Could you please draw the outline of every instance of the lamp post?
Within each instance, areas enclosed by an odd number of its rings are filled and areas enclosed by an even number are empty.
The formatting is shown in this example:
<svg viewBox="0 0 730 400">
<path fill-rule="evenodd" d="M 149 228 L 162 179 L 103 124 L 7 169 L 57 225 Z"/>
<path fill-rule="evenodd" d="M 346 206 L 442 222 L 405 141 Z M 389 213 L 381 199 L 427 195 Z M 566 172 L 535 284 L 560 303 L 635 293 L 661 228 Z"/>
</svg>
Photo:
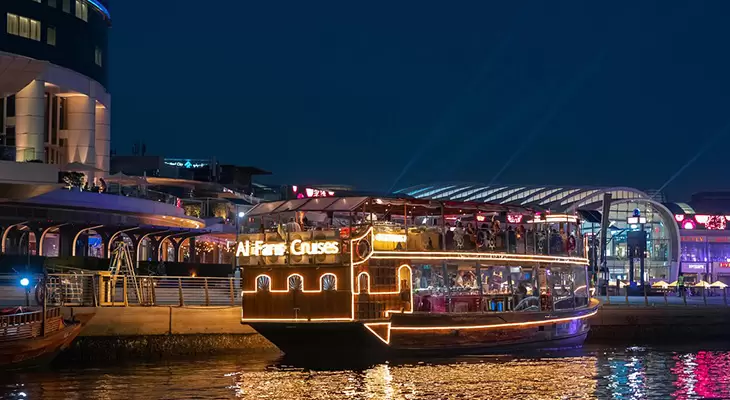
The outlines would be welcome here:
<svg viewBox="0 0 730 400">
<path fill-rule="evenodd" d="M 646 245 L 646 240 L 645 225 L 647 221 L 646 218 L 641 216 L 639 209 L 635 209 L 632 216 L 627 219 L 628 224 L 633 225 L 639 225 L 640 231 L 637 233 L 631 230 L 627 236 L 627 240 L 629 247 L 630 262 L 629 273 L 629 278 L 630 284 L 634 282 L 634 252 L 638 253 L 640 264 L 640 277 L 639 281 L 643 288 L 645 283 L 644 279 L 645 273 L 645 265 L 644 261 Z"/>
<path fill-rule="evenodd" d="M 236 251 L 238 244 L 239 240 L 240 226 L 240 220 L 245 216 L 245 212 L 241 211 L 239 211 L 236 216 L 236 234 L 234 248 L 234 252 L 233 256 L 234 260 L 234 274 L 238 267 L 238 260 L 236 255 Z"/>
<path fill-rule="evenodd" d="M 30 300 L 29 296 L 30 290 L 30 286 L 29 288 L 30 281 L 29 279 L 24 277 L 25 278 L 20 279 L 20 283 L 22 287 L 23 287 L 25 291 L 26 305 L 28 308 L 30 305 Z"/>
</svg>

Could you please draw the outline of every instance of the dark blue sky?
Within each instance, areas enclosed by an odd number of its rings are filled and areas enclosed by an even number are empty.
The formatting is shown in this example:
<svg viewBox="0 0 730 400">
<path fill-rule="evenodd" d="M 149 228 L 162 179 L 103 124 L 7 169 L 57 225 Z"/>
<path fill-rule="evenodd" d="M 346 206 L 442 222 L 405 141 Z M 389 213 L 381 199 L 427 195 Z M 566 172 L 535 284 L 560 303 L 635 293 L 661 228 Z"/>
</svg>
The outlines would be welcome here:
<svg viewBox="0 0 730 400">
<path fill-rule="evenodd" d="M 342 183 L 380 190 L 442 180 L 537 184 L 593 184 L 658 188 L 704 147 L 708 149 L 665 189 L 677 201 L 700 189 L 730 189 L 726 176 L 730 140 L 724 131 L 730 122 L 730 1 L 631 1 L 373 2 L 231 1 L 207 2 L 187 0 L 142 2 L 118 0 L 112 3 L 111 84 L 113 99 L 113 146 L 119 154 L 129 153 L 135 140 L 145 140 L 149 154 L 183 157 L 218 157 L 222 162 L 259 166 L 275 173 L 269 180 L 281 183 Z"/>
</svg>

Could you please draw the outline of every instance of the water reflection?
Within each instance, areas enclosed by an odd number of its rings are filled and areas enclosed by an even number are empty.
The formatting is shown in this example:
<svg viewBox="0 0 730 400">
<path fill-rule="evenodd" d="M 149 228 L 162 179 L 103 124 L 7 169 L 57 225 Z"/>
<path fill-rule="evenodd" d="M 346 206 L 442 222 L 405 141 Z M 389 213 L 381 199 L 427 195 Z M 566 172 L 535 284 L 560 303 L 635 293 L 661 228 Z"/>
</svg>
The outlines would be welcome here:
<svg viewBox="0 0 730 400">
<path fill-rule="evenodd" d="M 730 398 L 730 352 L 709 350 L 675 351 L 647 348 L 616 349 L 595 347 L 569 353 L 542 354 L 531 357 L 473 357 L 443 360 L 417 361 L 404 361 L 350 368 L 306 368 L 283 365 L 272 356 L 251 358 L 217 358 L 159 363 L 146 363 L 123 366 L 71 368 L 40 372 L 0 373 L 0 399 L 177 399 L 200 398 L 277 399 L 490 399 L 667 399 Z"/>
</svg>

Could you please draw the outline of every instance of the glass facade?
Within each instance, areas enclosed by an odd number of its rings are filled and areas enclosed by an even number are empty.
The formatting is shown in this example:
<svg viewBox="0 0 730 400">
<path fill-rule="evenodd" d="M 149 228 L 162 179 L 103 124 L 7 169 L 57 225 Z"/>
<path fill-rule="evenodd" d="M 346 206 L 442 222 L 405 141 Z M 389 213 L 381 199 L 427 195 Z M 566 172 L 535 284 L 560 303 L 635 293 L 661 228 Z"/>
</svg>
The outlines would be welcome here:
<svg viewBox="0 0 730 400">
<path fill-rule="evenodd" d="M 646 223 L 643 227 L 647 237 L 645 260 L 645 279 L 651 281 L 671 279 L 670 274 L 672 248 L 670 232 L 667 224 L 671 224 L 675 221 L 664 221 L 661 214 L 650 203 L 637 201 L 612 204 L 609 217 L 612 225 L 608 228 L 606 254 L 610 281 L 629 279 L 630 262 L 627 239 L 629 231 L 637 231 L 641 229 L 641 224 L 628 224 L 628 218 L 633 216 L 635 208 L 639 210 L 642 217 L 646 218 Z M 597 235 L 600 230 L 600 224 L 584 223 L 583 232 L 593 232 Z M 640 275 L 640 266 L 638 260 L 634 261 L 634 277 L 638 282 Z"/>
</svg>

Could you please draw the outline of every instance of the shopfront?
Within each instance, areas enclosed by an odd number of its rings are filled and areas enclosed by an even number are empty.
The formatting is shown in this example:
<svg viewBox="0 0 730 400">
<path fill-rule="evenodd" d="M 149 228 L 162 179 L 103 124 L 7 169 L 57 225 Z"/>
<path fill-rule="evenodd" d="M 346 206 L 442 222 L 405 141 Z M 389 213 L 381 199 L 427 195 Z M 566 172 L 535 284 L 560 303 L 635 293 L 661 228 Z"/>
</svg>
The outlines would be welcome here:
<svg viewBox="0 0 730 400">
<path fill-rule="evenodd" d="M 691 284 L 695 284 L 701 280 L 707 280 L 708 272 L 708 263 L 704 262 L 687 262 L 683 261 L 681 263 L 680 274 L 684 277 L 684 281 L 685 285 Z"/>
<path fill-rule="evenodd" d="M 721 262 L 712 262 L 712 272 L 713 282 L 720 281 L 730 286 L 730 262 L 723 261 Z"/>
</svg>

